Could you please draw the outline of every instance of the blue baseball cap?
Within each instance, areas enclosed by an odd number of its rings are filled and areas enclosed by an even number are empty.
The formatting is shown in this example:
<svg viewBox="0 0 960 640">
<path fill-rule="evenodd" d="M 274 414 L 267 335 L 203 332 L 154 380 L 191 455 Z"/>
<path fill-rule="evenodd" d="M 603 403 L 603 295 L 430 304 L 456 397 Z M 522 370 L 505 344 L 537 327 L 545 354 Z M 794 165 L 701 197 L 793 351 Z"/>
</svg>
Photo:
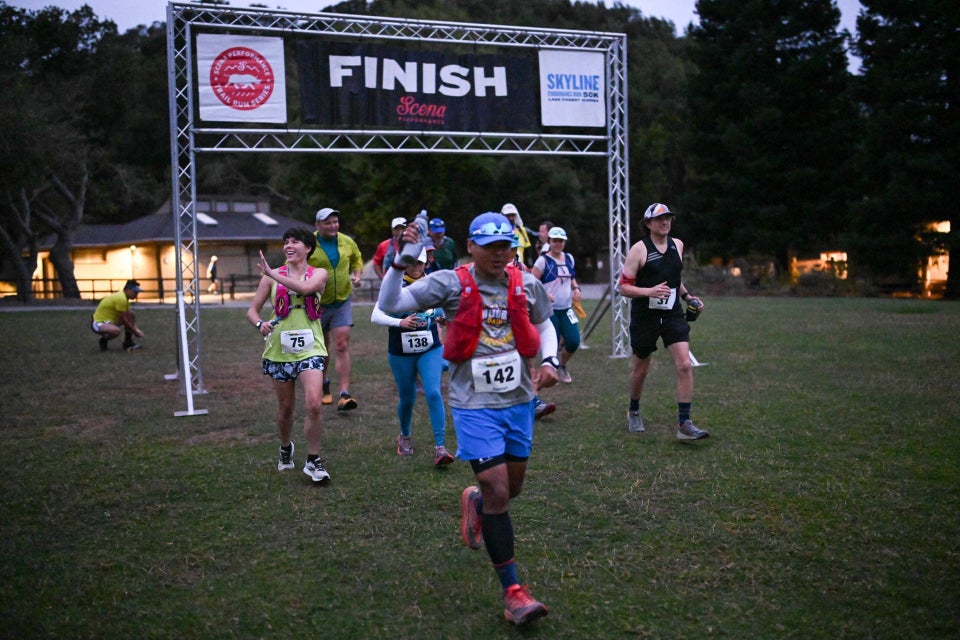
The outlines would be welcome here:
<svg viewBox="0 0 960 640">
<path fill-rule="evenodd" d="M 445 232 L 445 223 L 443 219 L 438 218 L 434 218 L 429 221 L 429 231 L 441 232 Z"/>
<path fill-rule="evenodd" d="M 469 227 L 469 240 L 481 246 L 500 241 L 507 241 L 512 243 L 514 239 L 514 227 L 506 217 L 499 213 L 491 212 L 486 212 L 474 218 Z"/>
</svg>

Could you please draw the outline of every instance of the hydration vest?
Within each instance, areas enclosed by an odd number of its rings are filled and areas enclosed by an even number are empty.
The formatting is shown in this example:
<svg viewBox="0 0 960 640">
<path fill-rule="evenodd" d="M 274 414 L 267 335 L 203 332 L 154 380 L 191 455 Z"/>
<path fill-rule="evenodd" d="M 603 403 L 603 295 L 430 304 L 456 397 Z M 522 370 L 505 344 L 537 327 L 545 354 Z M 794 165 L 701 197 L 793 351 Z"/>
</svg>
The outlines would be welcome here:
<svg viewBox="0 0 960 640">
<path fill-rule="evenodd" d="M 472 357 L 479 343 L 483 323 L 482 299 L 468 265 L 455 268 L 461 287 L 461 296 L 459 305 L 454 318 L 448 321 L 443 355 L 444 359 L 453 362 L 464 362 Z M 516 267 L 508 266 L 506 270 L 508 275 L 507 310 L 517 349 L 521 356 L 529 358 L 535 356 L 540 347 L 540 339 L 538 330 L 530 321 L 526 295 L 523 286 L 523 272 Z"/>
<path fill-rule="evenodd" d="M 540 279 L 545 283 L 550 282 L 559 278 L 559 262 L 548 254 L 544 254 L 545 263 L 545 267 Z M 567 274 L 565 277 L 572 279 L 576 277 L 576 274 L 571 254 L 564 252 L 564 263 L 567 268 Z"/>
<path fill-rule="evenodd" d="M 320 320 L 322 311 L 321 308 L 319 298 L 316 294 L 305 296 L 295 293 L 293 295 L 303 298 L 303 305 L 295 305 L 291 304 L 291 293 L 286 287 L 278 282 L 276 288 L 274 307 L 276 318 L 283 319 L 288 316 L 291 309 L 304 308 L 308 317 L 311 321 Z M 278 273 L 283 276 L 287 276 L 287 265 L 283 265 L 278 268 Z M 311 278 L 314 270 L 314 266 L 308 266 L 305 274 L 307 279 Z"/>
</svg>

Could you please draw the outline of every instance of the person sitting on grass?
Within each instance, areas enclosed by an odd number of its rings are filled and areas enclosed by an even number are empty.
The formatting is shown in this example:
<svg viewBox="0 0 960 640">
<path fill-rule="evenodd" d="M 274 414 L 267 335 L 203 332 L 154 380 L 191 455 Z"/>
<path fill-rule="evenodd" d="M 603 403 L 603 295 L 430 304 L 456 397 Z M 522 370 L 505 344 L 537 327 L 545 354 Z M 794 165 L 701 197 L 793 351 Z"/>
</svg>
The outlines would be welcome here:
<svg viewBox="0 0 960 640">
<path fill-rule="evenodd" d="M 91 323 L 91 328 L 93 332 L 101 336 L 99 342 L 100 351 L 107 351 L 109 341 L 118 337 L 123 330 L 125 337 L 122 346 L 124 350 L 131 351 L 139 350 L 142 345 L 133 341 L 133 336 L 144 338 L 144 333 L 137 327 L 135 315 L 130 309 L 131 304 L 142 290 L 139 282 L 131 279 L 126 281 L 123 289 L 106 297 L 101 300 L 92 316 Z"/>
</svg>

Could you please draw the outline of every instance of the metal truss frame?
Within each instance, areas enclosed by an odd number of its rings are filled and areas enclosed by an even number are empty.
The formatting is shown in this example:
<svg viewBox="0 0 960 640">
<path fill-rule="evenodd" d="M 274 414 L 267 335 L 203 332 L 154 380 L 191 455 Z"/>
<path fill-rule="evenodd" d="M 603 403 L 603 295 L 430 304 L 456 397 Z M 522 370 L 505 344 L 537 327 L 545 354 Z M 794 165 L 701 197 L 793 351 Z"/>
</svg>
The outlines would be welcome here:
<svg viewBox="0 0 960 640">
<path fill-rule="evenodd" d="M 187 409 L 174 415 L 193 415 L 207 412 L 194 408 L 194 395 L 205 393 L 201 363 L 200 306 L 196 214 L 197 153 L 455 153 L 462 154 L 607 156 L 609 179 L 609 278 L 613 287 L 629 246 L 629 179 L 627 132 L 627 63 L 626 34 L 462 23 L 338 14 L 316 14 L 170 2 L 167 7 L 167 39 L 172 179 L 172 209 L 175 220 L 179 362 L 178 377 L 187 400 Z M 606 61 L 608 122 L 605 135 L 584 135 L 388 130 L 253 128 L 241 124 L 234 128 L 205 128 L 196 126 L 193 42 L 196 29 L 206 32 L 253 33 L 261 35 L 321 34 L 332 38 L 396 40 L 480 46 L 565 49 L 604 52 Z M 628 305 L 620 296 L 612 296 L 612 357 L 629 356 Z"/>
</svg>

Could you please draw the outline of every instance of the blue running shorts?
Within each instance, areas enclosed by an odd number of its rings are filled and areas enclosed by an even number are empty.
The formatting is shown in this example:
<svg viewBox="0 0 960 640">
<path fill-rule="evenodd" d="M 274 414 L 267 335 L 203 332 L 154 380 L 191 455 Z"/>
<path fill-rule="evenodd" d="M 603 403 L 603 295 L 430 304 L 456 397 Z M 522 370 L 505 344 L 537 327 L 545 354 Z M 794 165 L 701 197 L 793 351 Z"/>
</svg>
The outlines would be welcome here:
<svg viewBox="0 0 960 640">
<path fill-rule="evenodd" d="M 464 460 L 476 460 L 505 454 L 519 458 L 526 458 L 530 456 L 532 446 L 534 415 L 534 400 L 506 408 L 488 409 L 474 409 L 450 408 L 457 438 L 458 448 L 457 456 Z"/>
</svg>

